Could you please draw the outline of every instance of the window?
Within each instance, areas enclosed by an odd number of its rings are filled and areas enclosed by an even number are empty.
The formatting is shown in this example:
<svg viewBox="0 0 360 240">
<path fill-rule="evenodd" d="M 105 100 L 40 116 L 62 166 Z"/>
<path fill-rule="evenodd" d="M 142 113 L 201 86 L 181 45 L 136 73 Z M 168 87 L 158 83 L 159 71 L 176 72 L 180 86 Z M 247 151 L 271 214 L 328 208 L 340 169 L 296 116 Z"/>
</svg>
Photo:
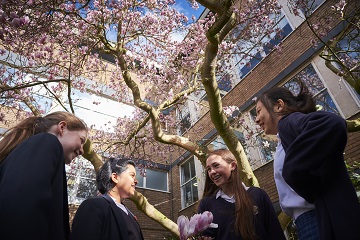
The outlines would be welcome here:
<svg viewBox="0 0 360 240">
<path fill-rule="evenodd" d="M 345 73 L 349 73 L 349 70 L 351 70 L 351 74 L 353 79 L 360 79 L 360 73 L 358 70 L 358 64 L 360 61 L 360 33 L 359 29 L 355 29 L 350 32 L 340 41 L 339 41 L 334 50 L 333 54 L 339 58 L 342 63 L 341 65 L 334 60 L 334 65 L 340 70 Z M 343 80 L 348 88 L 351 89 L 351 93 L 358 102 L 360 101 L 360 93 L 356 92 L 355 90 L 347 81 Z"/>
<path fill-rule="evenodd" d="M 178 129 L 180 135 L 184 134 L 192 125 L 190 117 L 190 114 L 189 109 L 185 109 L 185 107 L 182 111 L 178 111 L 177 114 L 178 118 L 180 121 Z"/>
<path fill-rule="evenodd" d="M 308 3 L 307 4 L 307 6 L 303 5 L 301 8 L 301 12 L 306 16 L 304 17 L 308 17 L 326 0 L 309 0 L 304 2 Z"/>
<path fill-rule="evenodd" d="M 254 159 L 254 166 L 259 167 L 274 159 L 273 158 L 276 150 L 277 143 L 276 138 L 275 136 L 270 137 L 263 134 L 256 134 L 255 137 L 255 147 L 257 147 L 259 152 L 259 159 Z M 256 112 L 256 108 L 254 107 L 250 112 L 251 119 L 255 124 Z"/>
<path fill-rule="evenodd" d="M 225 74 L 225 75 L 220 77 L 218 81 L 218 85 L 219 89 L 224 91 L 226 92 L 230 91 L 233 87 L 233 85 L 230 78 L 230 74 Z"/>
<path fill-rule="evenodd" d="M 262 142 L 266 143 L 264 148 L 259 149 L 257 146 L 260 142 L 258 139 L 259 137 L 257 132 L 256 132 L 254 120 L 249 120 L 249 114 L 245 114 L 240 121 L 239 119 L 239 124 L 236 123 L 232 126 L 234 130 L 234 133 L 240 142 L 243 148 L 250 165 L 252 169 L 256 169 L 264 164 L 268 161 L 273 159 L 272 155 L 275 151 L 276 143 L 275 141 L 275 146 L 268 140 L 264 138 Z M 217 136 L 208 146 L 211 150 L 222 149 L 228 149 L 224 142 L 221 136 Z M 259 150 L 263 151 L 261 156 Z M 269 144 L 269 147 L 266 145 Z"/>
<path fill-rule="evenodd" d="M 198 201 L 198 184 L 196 176 L 194 157 L 191 157 L 188 161 L 180 166 L 181 197 L 182 201 L 182 208 L 188 207 L 189 206 L 195 202 Z"/>
<path fill-rule="evenodd" d="M 96 174 L 94 169 L 90 162 L 82 157 L 77 157 L 79 158 L 74 159 L 70 165 L 66 165 L 67 178 L 68 192 L 68 199 L 69 203 L 75 204 L 79 204 L 86 199 L 90 197 L 95 196 L 99 194 L 97 189 L 96 178 Z"/>
<path fill-rule="evenodd" d="M 151 169 L 145 169 L 145 176 L 141 175 L 139 170 L 137 168 L 136 171 L 136 178 L 138 181 L 137 187 L 145 188 L 150 189 L 164 191 L 168 191 L 168 176 L 167 172 L 159 170 Z"/>
<path fill-rule="evenodd" d="M 223 149 L 223 148 L 227 148 L 227 147 L 224 142 L 222 138 L 219 136 L 218 136 L 208 145 L 210 146 L 212 150 Z"/>
<path fill-rule="evenodd" d="M 238 73 L 241 79 L 245 77 L 263 58 L 269 54 L 274 47 L 280 44 L 282 40 L 292 32 L 292 29 L 285 15 L 281 12 L 280 14 L 272 14 L 268 17 L 275 23 L 273 27 L 274 31 L 270 36 L 263 36 L 261 42 L 265 45 L 261 47 L 260 45 L 255 47 L 252 44 L 244 42 L 240 43 L 244 46 L 248 49 L 243 51 L 247 53 L 247 57 L 244 55 L 236 55 L 235 59 L 237 68 L 238 68 Z"/>
</svg>

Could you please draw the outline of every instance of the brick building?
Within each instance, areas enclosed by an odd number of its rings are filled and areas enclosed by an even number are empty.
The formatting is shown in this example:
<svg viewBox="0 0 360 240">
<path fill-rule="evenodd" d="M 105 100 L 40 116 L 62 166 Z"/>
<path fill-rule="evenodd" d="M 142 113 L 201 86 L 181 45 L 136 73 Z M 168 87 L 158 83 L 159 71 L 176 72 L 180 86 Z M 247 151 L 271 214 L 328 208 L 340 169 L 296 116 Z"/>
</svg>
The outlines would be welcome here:
<svg viewBox="0 0 360 240">
<path fill-rule="evenodd" d="M 299 17 L 292 14 L 288 8 L 285 0 L 278 0 L 283 7 L 282 15 L 277 24 L 283 29 L 282 52 L 268 51 L 259 52 L 259 58 L 248 59 L 251 67 L 245 62 L 239 65 L 234 58 L 234 78 L 226 79 L 232 87 L 223 87 L 223 106 L 237 106 L 246 118 L 246 122 L 251 126 L 255 125 L 253 119 L 254 98 L 260 93 L 274 86 L 292 86 L 293 80 L 301 74 L 309 74 L 315 79 L 314 94 L 318 102 L 325 110 L 334 111 L 346 119 L 360 118 L 360 98 L 346 82 L 341 80 L 325 66 L 324 60 L 318 56 L 323 46 L 321 44 L 315 49 L 311 43 L 313 34 L 305 22 Z M 146 177 L 140 177 L 138 191 L 142 193 L 148 200 L 153 205 L 166 216 L 175 222 L 179 215 L 191 216 L 195 214 L 198 201 L 201 197 L 204 180 L 204 174 L 201 164 L 190 154 L 181 148 L 169 155 L 167 159 L 159 159 L 154 156 L 154 161 L 158 163 L 157 168 L 149 169 Z M 274 140 L 265 136 L 254 139 L 259 143 L 266 141 L 270 142 L 270 148 L 265 148 L 261 144 L 253 146 L 245 141 L 245 147 L 255 174 L 261 187 L 267 192 L 274 204 L 275 209 L 279 210 L 278 198 L 273 177 L 273 164 Z M 189 128 L 178 130 L 192 139 L 198 140 L 205 145 L 212 144 L 214 148 L 224 146 L 210 121 L 210 114 L 206 111 L 196 112 L 189 102 L 188 108 L 178 115 Z M 170 239 L 171 234 L 158 224 L 136 209 L 135 205 L 130 201 L 125 203 L 130 209 L 137 216 L 146 240 Z M 350 165 L 355 161 L 360 162 L 360 149 L 358 145 L 360 138 L 360 132 L 349 133 L 348 142 L 345 152 L 345 159 Z M 314 12 L 314 17 L 327 15 L 335 1 L 331 0 L 318 0 L 314 2 L 320 6 Z M 332 22 L 330 34 L 324 38 L 329 39 L 339 33 L 343 27 L 341 20 L 337 22 Z M 78 204 L 89 195 L 76 193 L 78 200 L 72 201 L 70 207 L 71 215 L 75 214 Z M 90 176 L 78 178 L 76 188 L 80 189 L 83 182 L 91 183 L 82 185 L 86 187 L 93 184 L 94 172 Z M 238 131 L 240 140 L 244 139 L 242 127 L 233 127 Z M 359 8 L 355 0 L 353 0 L 354 8 Z M 192 122 L 187 122 L 190 118 Z"/>
</svg>

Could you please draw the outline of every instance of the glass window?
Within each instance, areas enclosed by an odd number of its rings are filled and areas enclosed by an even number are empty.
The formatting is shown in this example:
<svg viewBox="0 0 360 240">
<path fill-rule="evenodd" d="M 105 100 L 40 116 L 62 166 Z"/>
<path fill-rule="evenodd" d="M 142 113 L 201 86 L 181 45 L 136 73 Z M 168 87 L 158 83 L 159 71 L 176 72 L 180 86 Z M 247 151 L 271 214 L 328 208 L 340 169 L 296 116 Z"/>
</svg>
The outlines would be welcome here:
<svg viewBox="0 0 360 240">
<path fill-rule="evenodd" d="M 307 17 L 309 17 L 322 3 L 326 0 L 310 0 L 306 1 L 303 1 L 307 3 L 307 6 L 303 5 L 303 7 L 301 7 L 301 12 Z"/>
<path fill-rule="evenodd" d="M 90 162 L 82 157 L 77 157 L 79 158 L 74 159 L 70 165 L 66 165 L 67 180 L 68 192 L 68 199 L 69 203 L 75 204 L 79 204 L 86 199 L 93 196 L 97 196 L 99 193 L 97 189 L 96 178 L 96 174 L 94 169 Z"/>
<path fill-rule="evenodd" d="M 198 184 L 196 176 L 195 167 L 194 157 L 191 157 L 188 161 L 180 166 L 181 197 L 182 199 L 182 208 L 189 206 L 195 202 L 198 201 Z"/>
<path fill-rule="evenodd" d="M 217 136 L 209 145 L 209 148 L 210 146 L 211 150 L 215 150 L 220 149 L 227 148 L 227 147 L 224 142 L 222 138 L 219 136 Z"/>
<path fill-rule="evenodd" d="M 231 90 L 233 86 L 233 85 L 230 78 L 230 74 L 225 74 L 225 75 L 220 77 L 218 81 L 218 85 L 219 89 L 224 91 L 227 92 Z"/>
<path fill-rule="evenodd" d="M 254 169 L 262 165 L 268 161 L 272 159 L 272 154 L 274 153 L 276 145 L 270 143 L 270 149 L 266 148 L 267 146 L 263 149 L 263 155 L 260 156 L 259 151 L 260 150 L 256 147 L 259 143 L 258 138 L 258 133 L 250 127 L 251 123 L 247 120 L 241 119 L 242 124 L 237 124 L 233 125 L 234 133 L 242 145 L 245 153 L 249 162 L 250 166 Z M 217 136 L 208 146 L 210 150 L 223 149 L 228 149 L 221 137 Z M 267 145 L 266 140 L 264 140 L 265 145 Z M 246 121 L 247 126 L 244 125 Z"/>
<path fill-rule="evenodd" d="M 350 32 L 340 41 L 338 43 L 335 49 L 333 49 L 335 55 L 341 60 L 342 64 L 335 64 L 338 69 L 347 74 L 351 68 L 351 75 L 353 79 L 360 79 L 360 71 L 358 71 L 358 65 L 360 61 L 360 32 L 358 29 L 354 29 L 354 30 Z M 354 88 L 346 81 L 343 80 L 347 86 L 352 90 L 353 95 L 360 101 L 360 93 L 356 92 Z"/>
<path fill-rule="evenodd" d="M 249 50 L 245 50 L 242 52 L 247 52 L 247 58 L 244 53 L 243 55 L 236 55 L 235 57 L 236 65 L 238 69 L 238 73 L 241 79 L 245 77 L 265 56 L 269 54 L 274 47 L 280 44 L 282 40 L 292 32 L 292 29 L 285 15 L 281 12 L 280 14 L 272 14 L 268 17 L 275 23 L 273 27 L 274 31 L 270 36 L 263 36 L 262 40 L 263 46 L 261 47 L 254 47 L 251 43 L 241 42 L 242 46 L 244 46 Z"/>
<path fill-rule="evenodd" d="M 179 110 L 177 112 L 177 118 L 180 122 L 178 128 L 178 134 L 182 135 L 183 134 L 192 126 L 192 123 L 190 117 L 190 112 L 188 108 L 183 108 L 185 109 Z"/>
<path fill-rule="evenodd" d="M 140 173 L 139 169 L 136 169 L 137 173 L 136 178 L 138 181 L 137 187 L 139 187 L 156 190 L 164 191 L 168 191 L 168 176 L 167 172 L 159 170 L 151 169 L 146 168 L 148 169 L 145 169 L 145 175 Z"/>
<path fill-rule="evenodd" d="M 273 160 L 274 155 L 276 150 L 277 142 L 275 136 L 273 137 L 269 137 L 265 135 L 259 133 L 255 135 L 255 144 L 254 144 L 257 148 L 259 152 L 259 159 L 253 159 L 253 164 L 251 164 L 255 167 L 257 167 L 261 166 L 270 161 Z M 255 124 L 256 112 L 255 106 L 252 110 L 251 108 L 250 115 L 252 120 Z"/>
</svg>

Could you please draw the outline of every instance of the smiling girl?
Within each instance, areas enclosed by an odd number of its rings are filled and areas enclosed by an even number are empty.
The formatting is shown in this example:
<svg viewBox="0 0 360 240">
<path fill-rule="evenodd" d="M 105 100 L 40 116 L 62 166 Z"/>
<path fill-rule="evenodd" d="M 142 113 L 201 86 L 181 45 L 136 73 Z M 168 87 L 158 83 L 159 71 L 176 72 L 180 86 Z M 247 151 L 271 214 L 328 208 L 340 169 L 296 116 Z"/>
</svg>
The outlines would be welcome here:
<svg viewBox="0 0 360 240">
<path fill-rule="evenodd" d="M 213 215 L 213 223 L 218 224 L 218 228 L 210 228 L 204 231 L 202 239 L 233 240 L 239 240 L 243 239 L 252 240 L 286 240 L 271 201 L 267 194 L 262 189 L 255 187 L 245 187 L 240 178 L 240 174 L 235 157 L 229 150 L 223 149 L 219 149 L 209 153 L 206 162 L 206 170 L 207 172 L 203 196 L 199 204 L 198 212 L 201 213 L 205 211 L 210 211 Z"/>
<path fill-rule="evenodd" d="M 274 87 L 258 97 L 256 109 L 257 113 L 256 121 L 262 128 L 266 134 L 278 134 L 278 142 L 274 162 L 274 176 L 279 196 L 280 204 L 285 213 L 295 220 L 296 229 L 300 240 L 318 239 L 327 240 L 359 240 L 358 232 L 360 211 L 360 206 L 355 189 L 348 174 L 344 160 L 344 152 L 347 140 L 347 129 L 346 122 L 342 117 L 330 112 L 316 111 L 316 106 L 311 94 L 303 82 L 299 82 L 299 92 L 296 96 L 286 88 Z"/>
<path fill-rule="evenodd" d="M 31 117 L 27 118 L 6 132 L 0 143 L 0 225 L 1 239 L 6 240 L 34 239 L 41 240 L 62 240 L 69 239 L 69 217 L 65 168 L 65 163 L 69 163 L 76 157 L 84 153 L 83 146 L 87 137 L 87 128 L 84 122 L 69 112 L 55 112 L 42 117 Z"/>
</svg>

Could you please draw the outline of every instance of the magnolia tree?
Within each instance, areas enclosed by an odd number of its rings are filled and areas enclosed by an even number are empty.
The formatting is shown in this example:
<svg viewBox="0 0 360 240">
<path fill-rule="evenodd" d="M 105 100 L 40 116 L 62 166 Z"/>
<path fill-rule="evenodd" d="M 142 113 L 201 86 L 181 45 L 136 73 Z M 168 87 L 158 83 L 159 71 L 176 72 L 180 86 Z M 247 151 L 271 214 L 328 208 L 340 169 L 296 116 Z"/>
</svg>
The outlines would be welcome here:
<svg viewBox="0 0 360 240">
<path fill-rule="evenodd" d="M 55 104 L 62 107 L 66 111 L 75 112 L 74 104 L 78 101 L 77 92 L 104 96 L 106 87 L 106 97 L 116 101 L 132 105 L 136 108 L 132 118 L 127 117 L 119 118 L 114 129 L 93 130 L 87 143 L 84 156 L 98 169 L 102 164 L 101 153 L 105 152 L 150 160 L 153 152 L 157 153 L 158 157 L 166 156 L 177 147 L 189 151 L 204 163 L 208 149 L 197 143 L 198 139 L 191 139 L 174 133 L 179 123 L 173 114 L 164 114 L 179 107 L 193 95 L 205 90 L 212 122 L 227 146 L 236 157 L 241 171 L 241 177 L 247 185 L 258 185 L 242 146 L 234 132 L 223 109 L 217 81 L 217 77 L 229 71 L 231 56 L 251 57 L 251 50 L 256 46 L 268 43 L 262 40 L 267 36 L 282 33 L 275 26 L 276 19 L 267 17 L 279 13 L 280 8 L 275 0 L 254 1 L 212 0 L 189 0 L 190 6 L 197 8 L 199 3 L 211 11 L 206 18 L 197 21 L 188 18 L 176 10 L 174 0 L 122 1 L 117 0 L 101 1 L 40 1 L 32 0 L 18 2 L 3 0 L 0 13 L 0 25 L 1 101 L 1 120 L 9 121 L 4 113 L 11 110 L 16 117 L 24 117 L 23 113 L 37 115 L 43 114 Z M 177 225 L 157 211 L 139 192 L 132 199 L 138 208 L 174 234 L 180 236 Z M 184 35 L 181 42 L 174 37 L 180 34 Z M 165 124 L 168 131 L 163 131 Z"/>
<path fill-rule="evenodd" d="M 324 59 L 326 66 L 334 73 L 339 76 L 339 81 L 346 81 L 360 96 L 360 9 L 359 2 L 355 0 L 345 0 L 333 1 L 334 5 L 325 13 L 317 14 L 318 13 L 313 14 L 314 10 L 318 7 L 318 2 L 311 0 L 306 1 L 300 0 L 289 0 L 288 3 L 293 13 L 298 16 L 301 16 L 313 33 L 313 36 L 310 41 L 316 48 L 319 44 L 324 46 L 319 56 Z M 340 32 L 335 36 L 328 38 L 327 37 L 333 28 L 328 25 L 334 21 L 340 23 L 342 27 Z M 356 119 L 354 120 L 348 120 L 348 131 L 351 132 L 359 131 L 360 125 L 360 119 Z"/>
</svg>

